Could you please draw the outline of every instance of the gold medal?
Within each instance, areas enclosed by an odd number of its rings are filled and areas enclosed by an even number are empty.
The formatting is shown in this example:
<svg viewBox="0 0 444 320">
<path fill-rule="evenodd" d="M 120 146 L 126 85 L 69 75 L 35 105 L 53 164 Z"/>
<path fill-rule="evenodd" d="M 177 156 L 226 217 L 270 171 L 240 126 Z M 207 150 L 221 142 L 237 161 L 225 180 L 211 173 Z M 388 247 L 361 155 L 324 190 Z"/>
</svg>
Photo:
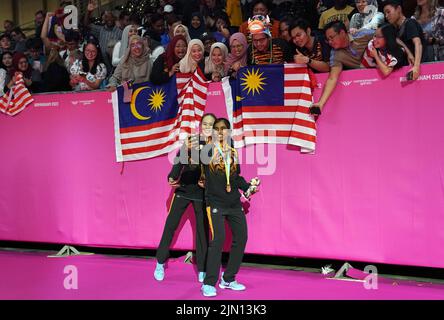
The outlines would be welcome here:
<svg viewBox="0 0 444 320">
<path fill-rule="evenodd" d="M 226 188 L 226 190 L 228 193 L 231 192 L 231 186 L 228 184 Z"/>
</svg>

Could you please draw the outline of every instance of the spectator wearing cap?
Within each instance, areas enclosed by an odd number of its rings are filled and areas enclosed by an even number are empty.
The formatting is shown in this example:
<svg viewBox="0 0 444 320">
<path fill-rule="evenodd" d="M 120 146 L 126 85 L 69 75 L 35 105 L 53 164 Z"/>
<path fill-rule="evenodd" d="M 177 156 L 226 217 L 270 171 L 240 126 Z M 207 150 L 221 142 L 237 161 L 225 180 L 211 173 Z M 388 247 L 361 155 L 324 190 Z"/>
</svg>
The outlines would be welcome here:
<svg viewBox="0 0 444 320">
<path fill-rule="evenodd" d="M 276 38 L 272 38 L 269 27 L 270 21 L 268 17 L 260 16 L 255 16 L 251 19 L 249 19 L 249 27 L 252 43 L 248 49 L 248 65 L 275 64 L 283 64 L 286 62 L 292 62 L 292 54 L 289 50 L 287 44 L 282 39 Z"/>
<path fill-rule="evenodd" d="M 261 0 L 257 0 L 253 2 L 252 7 L 252 12 L 251 16 L 269 16 L 270 14 L 270 5 L 269 1 Z M 273 38 L 278 38 L 279 36 L 279 22 L 278 20 L 270 19 L 270 33 Z M 244 21 L 241 25 L 239 29 L 240 32 L 244 33 L 247 37 L 250 35 L 248 25 L 248 21 Z"/>
<path fill-rule="evenodd" d="M 150 50 L 146 42 L 139 35 L 131 35 L 129 42 L 129 46 L 110 79 L 108 86 L 110 91 L 115 91 L 116 87 L 125 82 L 130 81 L 136 84 L 149 81 L 152 68 L 152 63 L 150 57 Z"/>
<path fill-rule="evenodd" d="M 99 89 L 107 74 L 107 68 L 102 59 L 100 47 L 97 40 L 94 37 L 90 36 L 87 40 L 83 47 L 82 59 L 76 60 L 70 69 L 70 83 L 73 89 L 77 91 L 92 90 Z"/>
<path fill-rule="evenodd" d="M 8 34 L 5 33 L 0 36 L 0 54 L 2 54 L 4 52 L 13 52 L 12 44 L 11 42 L 11 38 L 9 34 Z"/>
<path fill-rule="evenodd" d="M 202 14 L 199 12 L 193 12 L 191 15 L 191 21 L 188 28 L 191 40 L 192 39 L 200 39 L 201 37 L 205 32 L 205 25 Z"/>
<path fill-rule="evenodd" d="M 85 16 L 85 26 L 88 26 L 91 32 L 99 41 L 101 53 L 102 58 L 107 70 L 110 72 L 112 68 L 111 57 L 107 53 L 108 45 L 111 41 L 115 43 L 121 39 L 122 35 L 122 31 L 116 24 L 116 18 L 111 11 L 106 11 L 104 14 L 104 25 L 102 26 L 97 25 L 89 23 L 91 14 L 98 6 L 94 1 L 90 1 L 87 7 L 87 13 Z M 110 51 L 112 52 L 112 48 Z"/>
<path fill-rule="evenodd" d="M 112 60 L 112 64 L 115 68 L 118 65 L 121 59 L 122 58 L 129 47 L 129 40 L 133 35 L 137 35 L 138 33 L 138 26 L 136 25 L 129 25 L 125 27 L 123 31 L 121 40 L 116 43 L 113 49 Z"/>
</svg>

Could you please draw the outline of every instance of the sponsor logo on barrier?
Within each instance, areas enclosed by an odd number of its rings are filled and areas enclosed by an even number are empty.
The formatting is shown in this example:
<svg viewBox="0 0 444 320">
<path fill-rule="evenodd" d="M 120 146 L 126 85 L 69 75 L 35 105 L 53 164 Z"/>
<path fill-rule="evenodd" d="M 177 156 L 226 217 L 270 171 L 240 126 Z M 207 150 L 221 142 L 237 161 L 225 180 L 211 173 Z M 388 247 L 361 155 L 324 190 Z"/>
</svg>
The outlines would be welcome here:
<svg viewBox="0 0 444 320">
<path fill-rule="evenodd" d="M 349 86 L 352 82 L 353 81 L 341 81 L 341 84 L 345 86 Z"/>
<path fill-rule="evenodd" d="M 34 107 L 55 107 L 59 106 L 59 102 L 57 101 L 55 102 L 44 102 L 36 103 L 35 102 Z"/>
<path fill-rule="evenodd" d="M 341 84 L 344 86 L 349 86 L 353 84 L 358 84 L 362 86 L 366 85 L 370 85 L 374 83 L 375 82 L 379 81 L 381 79 L 375 78 L 371 79 L 362 79 L 350 81 L 341 81 Z"/>
<path fill-rule="evenodd" d="M 429 81 L 444 80 L 444 74 L 442 73 L 438 74 L 428 74 L 420 75 L 418 79 L 415 81 Z M 408 79 L 404 76 L 399 78 L 400 82 L 405 82 L 410 81 L 412 80 L 406 80 Z"/>
<path fill-rule="evenodd" d="M 95 100 L 80 100 L 79 103 L 83 105 L 83 106 L 88 105 L 95 103 Z"/>
<path fill-rule="evenodd" d="M 74 105 L 76 105 L 80 102 L 78 100 L 74 100 L 70 102 Z"/>
</svg>

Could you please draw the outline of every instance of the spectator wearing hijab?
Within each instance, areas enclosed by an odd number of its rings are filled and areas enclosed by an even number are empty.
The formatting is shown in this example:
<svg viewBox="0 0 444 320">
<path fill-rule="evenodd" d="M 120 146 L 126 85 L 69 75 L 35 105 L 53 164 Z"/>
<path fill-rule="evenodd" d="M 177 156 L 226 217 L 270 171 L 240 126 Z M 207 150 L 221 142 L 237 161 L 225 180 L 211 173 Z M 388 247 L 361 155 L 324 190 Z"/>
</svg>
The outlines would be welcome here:
<svg viewBox="0 0 444 320">
<path fill-rule="evenodd" d="M 118 85 L 131 80 L 134 83 L 140 83 L 149 81 L 152 68 L 152 64 L 150 58 L 150 51 L 146 42 L 139 35 L 132 35 L 129 42 L 129 47 L 117 67 L 109 81 L 109 87 L 110 91 L 114 91 Z"/>
<path fill-rule="evenodd" d="M 185 25 L 181 24 L 179 24 L 175 26 L 173 30 L 173 37 L 177 35 L 182 35 L 186 38 L 187 42 L 187 43 L 191 40 L 188 29 Z"/>
<path fill-rule="evenodd" d="M 199 13 L 201 12 L 195 12 L 193 13 L 192 14 L 191 21 L 188 30 L 189 30 L 189 34 L 191 39 L 200 39 L 203 34 L 205 33 L 205 23 L 203 19 L 203 16 Z"/>
<path fill-rule="evenodd" d="M 129 40 L 133 35 L 137 35 L 138 33 L 138 26 L 136 25 L 129 25 L 124 28 L 122 35 L 121 41 L 118 41 L 115 45 L 113 50 L 112 59 L 112 64 L 115 68 L 118 65 L 122 57 L 123 57 L 129 46 Z"/>
<path fill-rule="evenodd" d="M 229 42 L 230 48 L 230 52 L 227 57 L 224 68 L 225 74 L 233 78 L 237 78 L 237 73 L 239 69 L 247 65 L 247 57 L 248 43 L 247 39 L 243 33 L 239 32 L 234 34 L 230 37 Z"/>
<path fill-rule="evenodd" d="M 187 42 L 184 36 L 178 35 L 173 37 L 173 38 L 168 45 L 166 52 L 159 56 L 155 61 L 153 65 L 153 68 L 150 79 L 154 84 L 162 84 L 168 82 L 175 73 L 179 71 L 179 64 L 180 60 L 184 57 L 187 51 Z"/>
<path fill-rule="evenodd" d="M 27 57 L 21 52 L 14 53 L 12 61 L 13 62 L 13 66 L 9 74 L 9 78 L 11 79 L 7 85 L 10 90 L 14 85 L 16 80 L 16 73 L 21 73 L 26 86 L 30 92 L 41 92 L 40 88 L 41 82 L 35 81 L 33 80 L 41 78 L 40 72 L 32 68 L 28 61 Z"/>
<path fill-rule="evenodd" d="M 205 67 L 204 50 L 204 46 L 201 40 L 193 39 L 188 43 L 187 52 L 185 56 L 180 60 L 179 65 L 179 69 L 181 73 L 192 73 L 199 69 L 204 73 Z"/>
<path fill-rule="evenodd" d="M 215 42 L 211 47 L 209 56 L 205 60 L 205 67 L 204 72 L 207 79 L 211 79 L 214 82 L 219 82 L 226 75 L 224 65 L 228 54 L 228 50 L 224 43 L 219 42 Z"/>
</svg>

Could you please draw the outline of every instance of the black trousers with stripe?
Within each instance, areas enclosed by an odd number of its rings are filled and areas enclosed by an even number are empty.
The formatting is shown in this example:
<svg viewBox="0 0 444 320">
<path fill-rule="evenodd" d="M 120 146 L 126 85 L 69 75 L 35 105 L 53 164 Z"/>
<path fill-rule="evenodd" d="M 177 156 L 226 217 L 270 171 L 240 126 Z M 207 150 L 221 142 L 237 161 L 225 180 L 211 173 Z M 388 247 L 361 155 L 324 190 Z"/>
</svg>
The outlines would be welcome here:
<svg viewBox="0 0 444 320">
<path fill-rule="evenodd" d="M 183 215 L 190 203 L 192 203 L 195 212 L 196 228 L 196 263 L 199 272 L 204 272 L 208 245 L 208 222 L 205 213 L 203 201 L 198 201 L 187 199 L 175 194 L 172 201 L 167 219 L 164 228 L 161 240 L 156 253 L 157 261 L 162 264 L 168 259 L 170 254 L 169 249 L 176 230 Z"/>
<path fill-rule="evenodd" d="M 245 213 L 241 207 L 231 208 L 225 208 L 207 207 L 207 213 L 210 226 L 210 240 L 208 250 L 206 273 L 204 284 L 214 286 L 218 281 L 221 264 L 223 246 L 225 239 L 225 219 L 227 220 L 232 232 L 232 243 L 228 262 L 224 274 L 224 280 L 228 282 L 234 281 L 235 277 L 239 270 L 243 257 L 247 241 L 248 235 Z"/>
</svg>

